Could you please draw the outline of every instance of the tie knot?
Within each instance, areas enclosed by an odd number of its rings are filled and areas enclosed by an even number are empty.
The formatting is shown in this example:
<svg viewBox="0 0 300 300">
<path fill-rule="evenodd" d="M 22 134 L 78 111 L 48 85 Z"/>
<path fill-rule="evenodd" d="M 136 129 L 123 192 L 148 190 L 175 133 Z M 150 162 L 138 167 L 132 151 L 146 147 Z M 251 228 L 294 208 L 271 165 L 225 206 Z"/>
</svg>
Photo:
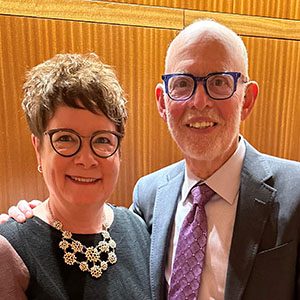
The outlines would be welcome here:
<svg viewBox="0 0 300 300">
<path fill-rule="evenodd" d="M 205 184 L 201 184 L 203 185 L 198 185 L 192 188 L 191 193 L 193 197 L 194 200 L 193 203 L 199 205 L 205 206 L 206 204 L 211 198 L 215 193 L 210 187 Z"/>
</svg>

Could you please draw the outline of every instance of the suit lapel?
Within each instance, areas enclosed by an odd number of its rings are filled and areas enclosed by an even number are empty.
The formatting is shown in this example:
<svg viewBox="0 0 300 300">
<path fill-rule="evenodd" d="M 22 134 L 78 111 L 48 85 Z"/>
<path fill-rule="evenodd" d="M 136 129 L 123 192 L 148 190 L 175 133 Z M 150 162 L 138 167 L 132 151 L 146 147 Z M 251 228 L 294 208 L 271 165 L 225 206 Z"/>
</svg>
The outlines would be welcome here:
<svg viewBox="0 0 300 300">
<path fill-rule="evenodd" d="M 175 170 L 173 170 L 172 174 L 168 174 L 164 180 L 162 177 L 162 184 L 158 189 L 155 201 L 153 217 L 153 222 L 151 240 L 150 265 L 150 274 L 151 286 L 153 293 L 153 299 L 164 299 L 166 291 L 165 288 L 165 281 L 164 274 L 166 265 L 168 250 L 168 242 L 170 239 L 175 214 L 177 205 L 177 201 L 181 188 L 184 177 L 184 162 Z"/>
<path fill-rule="evenodd" d="M 225 296 L 225 300 L 241 300 L 249 278 L 258 248 L 264 229 L 266 223 L 271 210 L 272 203 L 277 191 L 266 183 L 272 176 L 267 164 L 260 153 L 259 153 L 246 142 L 246 152 L 243 166 L 241 176 L 240 192 L 234 228 L 229 260 L 226 283 Z"/>
</svg>

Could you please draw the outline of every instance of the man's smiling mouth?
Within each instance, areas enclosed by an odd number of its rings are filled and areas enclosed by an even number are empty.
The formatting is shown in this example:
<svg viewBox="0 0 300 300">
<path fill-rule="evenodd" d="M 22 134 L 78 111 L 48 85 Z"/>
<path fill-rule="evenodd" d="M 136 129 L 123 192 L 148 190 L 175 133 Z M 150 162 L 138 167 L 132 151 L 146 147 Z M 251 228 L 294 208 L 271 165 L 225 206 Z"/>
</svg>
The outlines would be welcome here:
<svg viewBox="0 0 300 300">
<path fill-rule="evenodd" d="M 218 123 L 210 122 L 196 122 L 194 123 L 190 123 L 186 125 L 191 128 L 203 129 L 215 126 Z"/>
</svg>

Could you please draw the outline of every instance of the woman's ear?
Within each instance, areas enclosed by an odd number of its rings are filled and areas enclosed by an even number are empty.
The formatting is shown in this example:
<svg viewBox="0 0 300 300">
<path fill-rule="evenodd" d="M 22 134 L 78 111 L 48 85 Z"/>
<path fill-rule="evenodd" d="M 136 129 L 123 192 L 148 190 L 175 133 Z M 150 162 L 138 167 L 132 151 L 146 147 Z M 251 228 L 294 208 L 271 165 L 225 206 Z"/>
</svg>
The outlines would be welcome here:
<svg viewBox="0 0 300 300">
<path fill-rule="evenodd" d="M 156 101 L 159 113 L 159 114 L 164 121 L 166 121 L 166 111 L 164 95 L 164 88 L 162 84 L 160 83 L 158 84 L 157 85 L 155 91 L 156 97 Z"/>
<path fill-rule="evenodd" d="M 246 119 L 250 114 L 253 108 L 257 98 L 259 89 L 258 83 L 254 81 L 251 81 L 247 83 L 247 84 L 244 97 L 244 101 L 241 114 L 241 119 L 242 121 Z"/>
<path fill-rule="evenodd" d="M 35 150 L 38 166 L 41 166 L 42 165 L 41 161 L 40 148 L 41 148 L 40 141 L 36 136 L 32 134 L 31 137 L 33 146 Z"/>
</svg>

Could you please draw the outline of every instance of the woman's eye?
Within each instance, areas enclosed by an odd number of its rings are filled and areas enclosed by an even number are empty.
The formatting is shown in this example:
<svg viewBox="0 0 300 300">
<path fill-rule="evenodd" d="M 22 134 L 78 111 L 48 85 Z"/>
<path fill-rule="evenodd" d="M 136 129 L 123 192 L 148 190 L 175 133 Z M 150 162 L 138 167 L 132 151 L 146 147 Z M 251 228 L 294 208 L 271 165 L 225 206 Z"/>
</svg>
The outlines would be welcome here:
<svg viewBox="0 0 300 300">
<path fill-rule="evenodd" d="M 110 140 L 108 138 L 104 137 L 97 137 L 94 141 L 94 143 L 103 144 L 110 144 Z"/>
<path fill-rule="evenodd" d="M 77 137 L 73 134 L 62 132 L 58 132 L 54 134 L 53 133 L 52 140 L 55 143 L 67 144 L 65 143 L 74 143 L 78 141 Z"/>
<path fill-rule="evenodd" d="M 60 136 L 57 140 L 57 141 L 62 142 L 71 142 L 75 139 L 71 138 L 73 137 L 69 135 L 64 135 Z"/>
</svg>

